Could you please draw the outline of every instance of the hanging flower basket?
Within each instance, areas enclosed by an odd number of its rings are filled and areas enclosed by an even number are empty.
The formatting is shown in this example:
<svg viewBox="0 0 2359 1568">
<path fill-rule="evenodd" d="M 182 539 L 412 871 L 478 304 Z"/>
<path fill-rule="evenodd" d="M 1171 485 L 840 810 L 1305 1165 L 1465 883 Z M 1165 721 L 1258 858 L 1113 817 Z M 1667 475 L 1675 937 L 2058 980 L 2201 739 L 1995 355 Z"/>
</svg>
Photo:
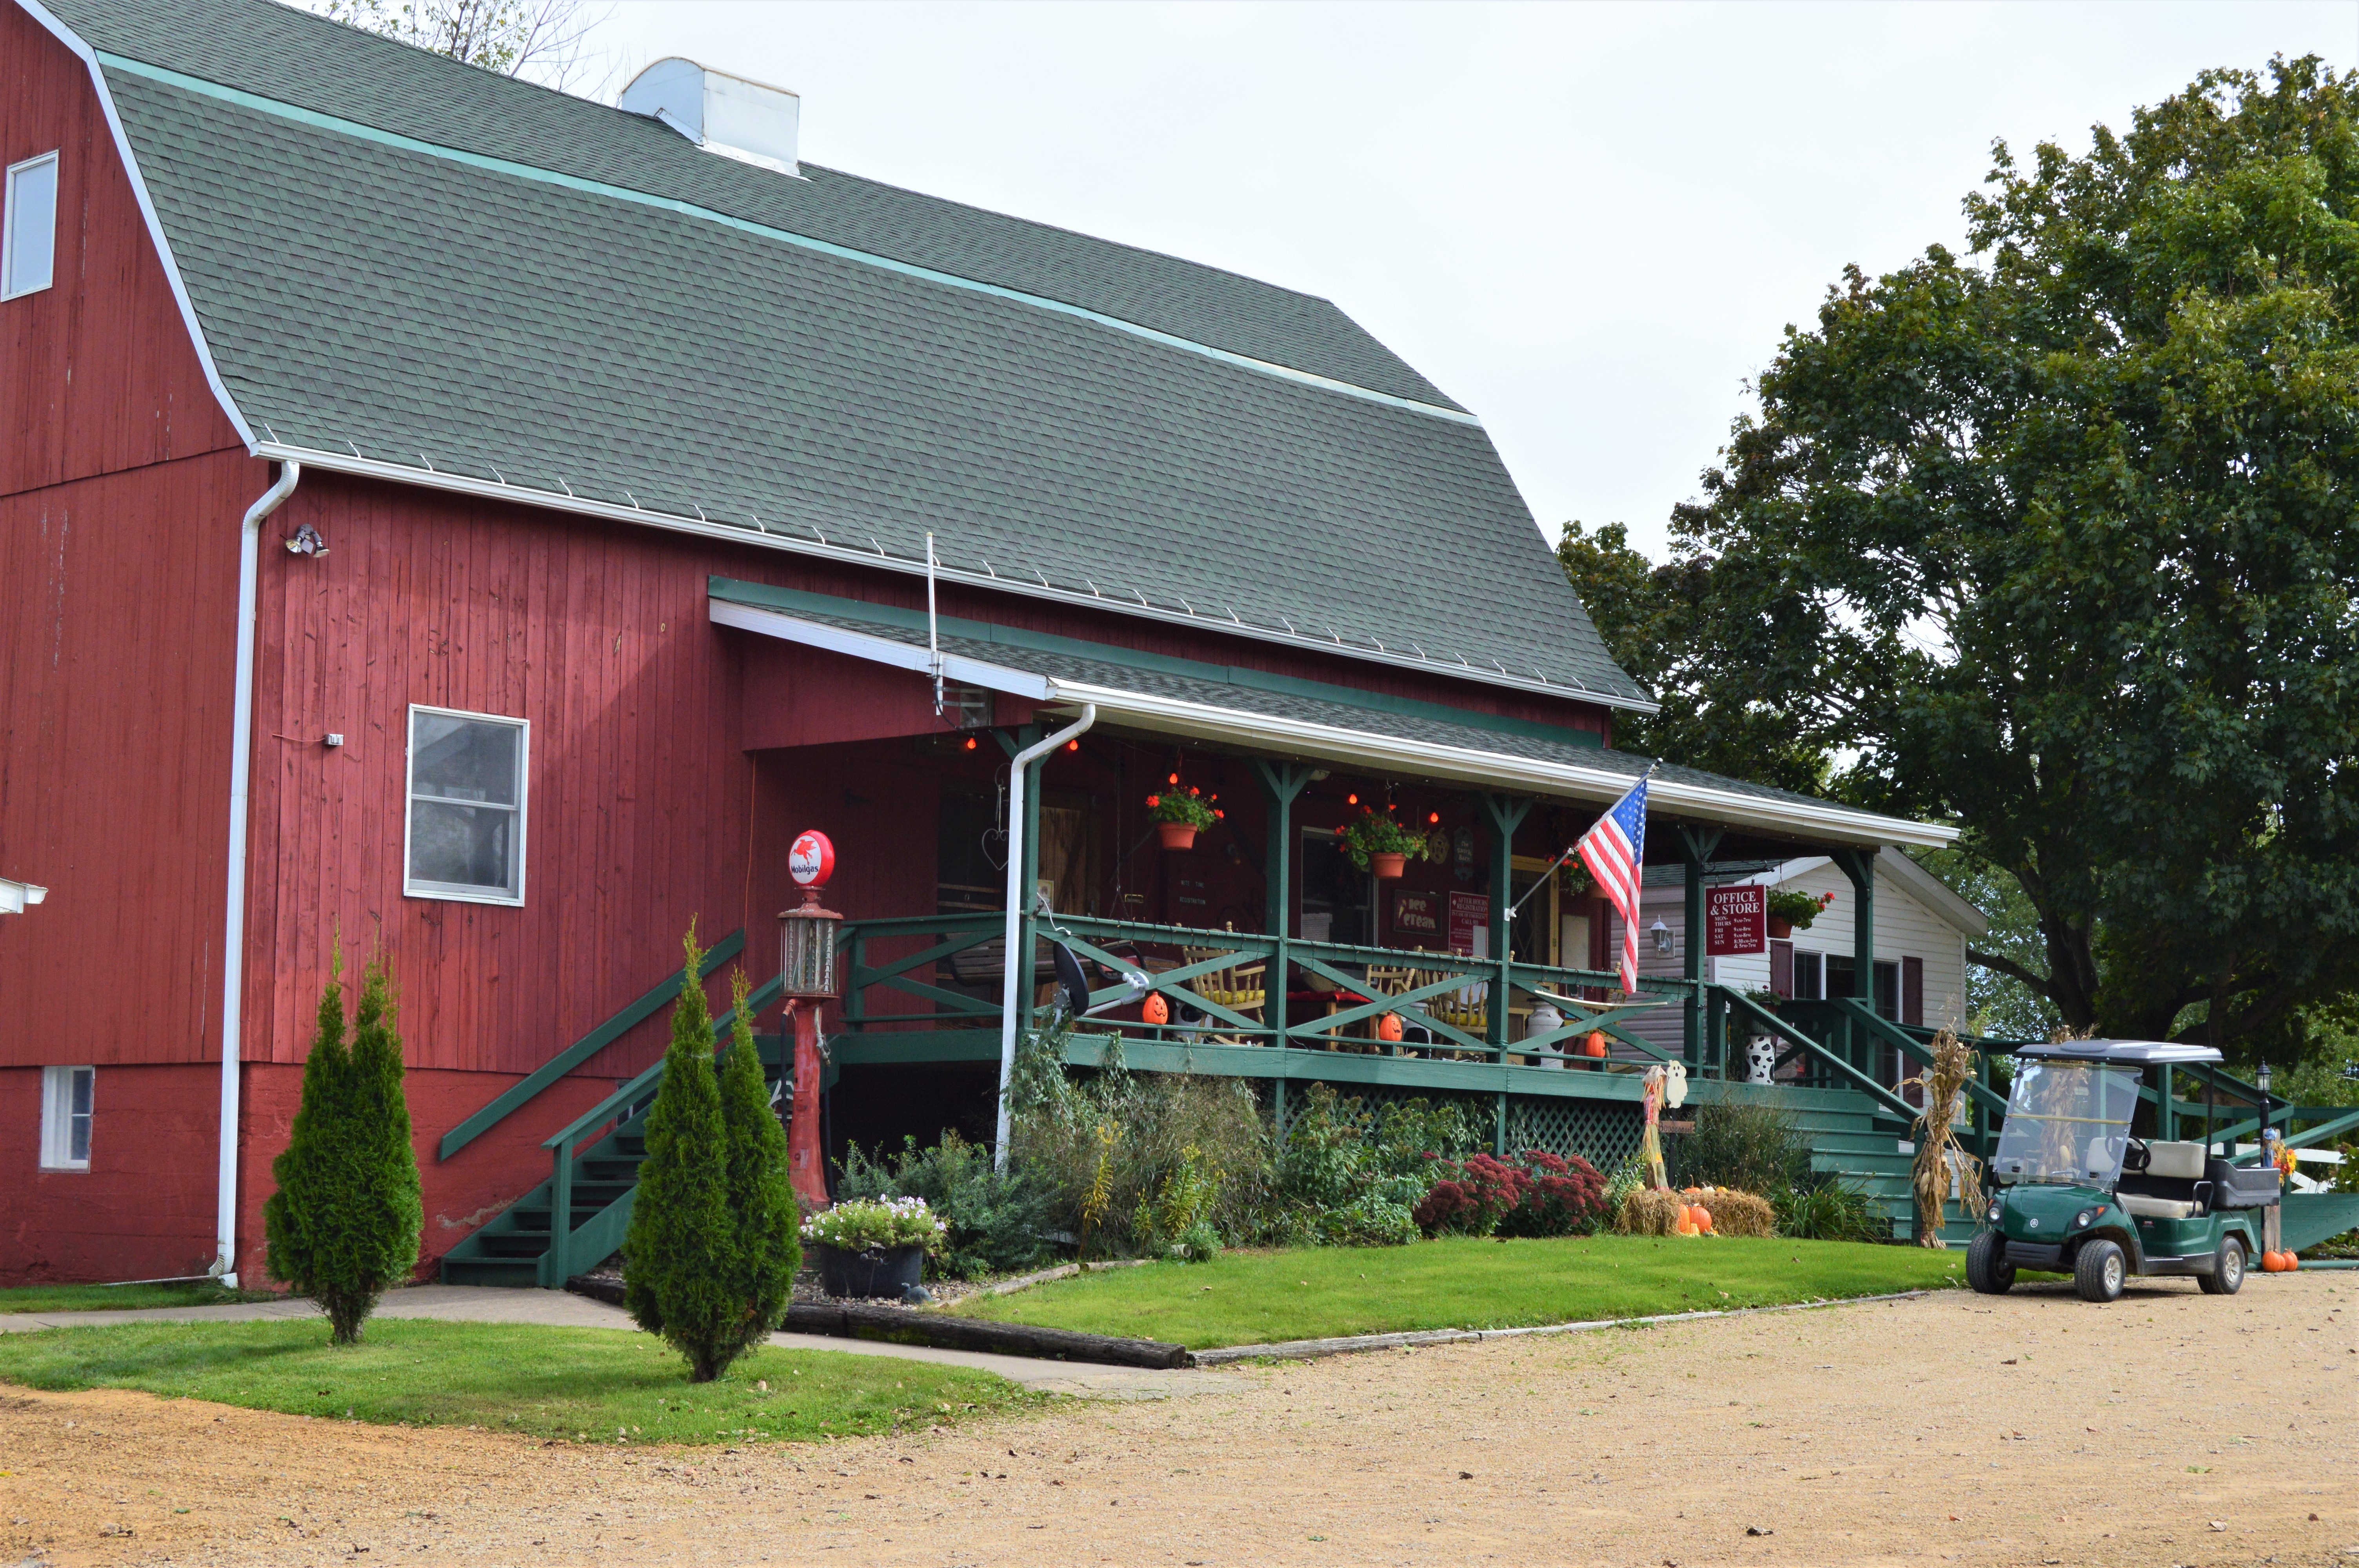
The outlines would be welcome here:
<svg viewBox="0 0 2359 1568">
<path fill-rule="evenodd" d="M 1345 851 L 1354 864 L 1384 880 L 1398 879 L 1404 874 L 1407 859 L 1427 857 L 1430 842 L 1423 831 L 1406 828 L 1390 816 L 1364 810 L 1362 816 L 1349 825 L 1342 837 Z"/>
<path fill-rule="evenodd" d="M 1225 815 L 1203 798 L 1200 789 L 1189 788 L 1184 793 L 1176 785 L 1147 798 L 1149 816 L 1156 823 L 1162 848 L 1168 850 L 1185 850 L 1192 849 L 1198 834 L 1208 829 Z"/>
<path fill-rule="evenodd" d="M 1772 938 L 1788 938 L 1796 929 L 1807 928 L 1832 901 L 1833 894 L 1815 895 L 1799 892 L 1779 890 L 1769 893 L 1766 910 L 1767 933 Z"/>
</svg>

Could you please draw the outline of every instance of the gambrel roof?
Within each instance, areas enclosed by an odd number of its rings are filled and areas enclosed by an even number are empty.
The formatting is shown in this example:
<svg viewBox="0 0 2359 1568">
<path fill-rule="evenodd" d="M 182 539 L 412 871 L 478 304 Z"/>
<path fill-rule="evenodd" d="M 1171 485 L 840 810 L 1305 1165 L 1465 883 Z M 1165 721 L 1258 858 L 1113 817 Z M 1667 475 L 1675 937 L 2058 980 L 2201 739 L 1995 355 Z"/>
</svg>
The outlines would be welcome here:
<svg viewBox="0 0 2359 1568">
<path fill-rule="evenodd" d="M 342 469 L 920 571 L 930 530 L 946 576 L 1570 697 L 1651 708 L 1598 638 L 1479 422 L 1325 300 L 1195 264 L 804 165 L 801 178 L 703 151 L 659 122 L 481 70 L 265 0 L 27 0 L 94 68 L 221 392 L 258 452 Z"/>
</svg>

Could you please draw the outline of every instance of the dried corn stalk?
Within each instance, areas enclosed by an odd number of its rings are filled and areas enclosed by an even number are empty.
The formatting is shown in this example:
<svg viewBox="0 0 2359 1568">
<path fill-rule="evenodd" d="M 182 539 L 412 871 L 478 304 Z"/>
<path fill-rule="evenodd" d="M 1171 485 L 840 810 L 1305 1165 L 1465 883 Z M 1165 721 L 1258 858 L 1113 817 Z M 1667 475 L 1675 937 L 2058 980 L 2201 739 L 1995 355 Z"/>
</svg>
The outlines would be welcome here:
<svg viewBox="0 0 2359 1568">
<path fill-rule="evenodd" d="M 1957 1144 L 1955 1124 L 1966 1086 L 1973 1080 L 1978 1064 L 1978 1054 L 1962 1043 L 1953 1031 L 1944 1028 L 1934 1036 L 1930 1048 L 1933 1062 L 1927 1071 L 1902 1082 L 1901 1088 L 1918 1087 L 1924 1094 L 1924 1107 L 1917 1118 L 1916 1151 L 1912 1174 L 1919 1246 L 1939 1249 L 1947 1247 L 1940 1233 L 1953 1181 L 1964 1206 L 1975 1202 L 1982 1188 L 1983 1163 Z"/>
</svg>

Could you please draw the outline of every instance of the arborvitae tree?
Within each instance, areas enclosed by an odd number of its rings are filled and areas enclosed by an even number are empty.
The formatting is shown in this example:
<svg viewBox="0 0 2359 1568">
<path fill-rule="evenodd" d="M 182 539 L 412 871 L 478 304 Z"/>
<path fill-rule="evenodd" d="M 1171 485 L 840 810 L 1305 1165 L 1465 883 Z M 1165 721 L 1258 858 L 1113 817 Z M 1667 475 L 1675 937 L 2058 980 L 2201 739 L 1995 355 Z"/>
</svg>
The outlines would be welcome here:
<svg viewBox="0 0 2359 1568">
<path fill-rule="evenodd" d="M 627 1309 L 642 1328 L 659 1335 L 688 1359 L 692 1382 L 714 1379 L 744 1346 L 745 1305 L 734 1288 L 741 1273 L 737 1228 L 729 1200 L 729 1148 L 714 1062 L 712 1022 L 700 975 L 701 958 L 692 922 L 684 941 L 687 959 L 680 999 L 675 1006 L 664 1078 L 645 1126 L 647 1159 L 640 1168 L 635 1206 L 625 1246 Z"/>
<path fill-rule="evenodd" d="M 719 1096 L 728 1150 L 728 1195 L 738 1230 L 733 1292 L 744 1308 L 739 1342 L 731 1357 L 760 1344 L 781 1322 L 800 1260 L 800 1210 L 791 1182 L 788 1139 L 771 1103 L 752 1029 L 748 979 L 741 968 L 733 977 L 734 1014 L 732 1042 L 719 1066 Z"/>
<path fill-rule="evenodd" d="M 339 951 L 319 1006 L 314 1044 L 307 1059 L 302 1095 L 287 1149 L 273 1162 L 277 1189 L 265 1205 L 268 1272 L 319 1304 L 330 1320 L 332 1344 L 352 1346 L 360 1340 L 364 1321 L 385 1290 L 406 1280 L 416 1267 L 422 1225 L 422 1206 L 402 1078 L 401 1045 L 394 1029 L 389 983 L 381 964 L 374 961 L 364 976 L 358 1042 L 347 1046 Z"/>
</svg>

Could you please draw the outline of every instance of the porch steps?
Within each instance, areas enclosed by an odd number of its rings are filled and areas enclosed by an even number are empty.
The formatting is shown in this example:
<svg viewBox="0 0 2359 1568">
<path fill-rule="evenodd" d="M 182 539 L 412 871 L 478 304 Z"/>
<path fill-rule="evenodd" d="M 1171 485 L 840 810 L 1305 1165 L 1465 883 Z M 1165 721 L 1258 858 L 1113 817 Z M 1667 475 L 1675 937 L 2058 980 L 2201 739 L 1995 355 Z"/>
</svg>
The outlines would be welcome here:
<svg viewBox="0 0 2359 1568">
<path fill-rule="evenodd" d="M 441 1283 L 527 1288 L 560 1288 L 564 1281 L 542 1279 L 543 1261 L 549 1250 L 554 1179 L 546 1180 L 451 1249 L 440 1261 Z M 622 1223 L 607 1227 L 618 1237 L 627 1223 L 627 1202 L 635 1195 L 639 1169 L 647 1158 L 644 1135 L 647 1111 L 644 1108 L 575 1157 L 571 1172 L 571 1230 L 577 1231 L 620 1206 Z M 766 1081 L 777 1086 L 781 1074 L 774 1041 L 765 1041 L 764 1067 Z M 583 1256 L 571 1260 L 573 1271 L 594 1268 L 603 1258 Z"/>
</svg>

